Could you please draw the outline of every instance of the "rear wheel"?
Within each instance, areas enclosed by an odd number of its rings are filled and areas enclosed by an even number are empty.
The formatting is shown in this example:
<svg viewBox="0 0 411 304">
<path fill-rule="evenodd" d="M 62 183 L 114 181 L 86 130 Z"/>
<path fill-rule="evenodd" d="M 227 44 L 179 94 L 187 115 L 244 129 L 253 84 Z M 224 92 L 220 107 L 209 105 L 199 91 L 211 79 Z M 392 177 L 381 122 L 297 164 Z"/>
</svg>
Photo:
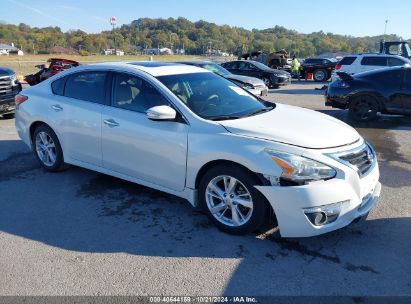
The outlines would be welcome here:
<svg viewBox="0 0 411 304">
<path fill-rule="evenodd" d="M 314 80 L 317 82 L 323 82 L 327 80 L 327 71 L 323 69 L 318 69 L 320 70 L 315 70 L 313 74 Z"/>
<path fill-rule="evenodd" d="M 360 121 L 369 121 L 374 120 L 377 116 L 378 111 L 379 107 L 377 100 L 373 97 L 368 95 L 360 96 L 355 97 L 350 101 L 349 108 L 349 115 L 353 120 Z"/>
<path fill-rule="evenodd" d="M 199 192 L 199 199 L 200 205 L 214 224 L 223 231 L 235 234 L 242 234 L 254 231 L 261 227 L 267 220 L 268 213 L 267 210 L 268 203 L 265 198 L 259 191 L 253 187 L 259 183 L 257 178 L 242 168 L 234 166 L 225 166 L 223 167 L 215 167 L 209 170 L 203 177 L 200 183 Z"/>
<path fill-rule="evenodd" d="M 56 135 L 52 129 L 46 125 L 41 125 L 35 129 L 33 136 L 33 143 L 36 156 L 42 167 L 48 171 L 53 172 L 61 171 L 67 168 L 69 166 L 64 163 L 63 154 L 59 141 Z"/>
</svg>

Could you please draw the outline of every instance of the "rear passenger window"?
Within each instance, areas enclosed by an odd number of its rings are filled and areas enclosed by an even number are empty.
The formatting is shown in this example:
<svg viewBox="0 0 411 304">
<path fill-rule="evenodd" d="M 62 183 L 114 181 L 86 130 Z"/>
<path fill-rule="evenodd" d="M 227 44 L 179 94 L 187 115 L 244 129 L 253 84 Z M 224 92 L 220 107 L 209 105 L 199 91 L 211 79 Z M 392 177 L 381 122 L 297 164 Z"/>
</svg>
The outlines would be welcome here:
<svg viewBox="0 0 411 304">
<path fill-rule="evenodd" d="M 367 56 L 369 57 L 364 57 L 361 62 L 362 65 L 373 66 L 386 66 L 387 62 L 387 61 L 386 57 L 375 57 Z"/>
<path fill-rule="evenodd" d="M 357 57 L 353 56 L 351 57 L 345 57 L 341 60 L 339 64 L 342 65 L 350 65 L 355 61 Z"/>
<path fill-rule="evenodd" d="M 67 77 L 63 77 L 59 79 L 58 79 L 51 84 L 51 86 L 53 94 L 63 96 L 64 92 L 64 88 L 66 80 Z"/>
<path fill-rule="evenodd" d="M 388 66 L 400 66 L 404 65 L 404 62 L 401 60 L 397 58 L 387 58 Z"/>
<path fill-rule="evenodd" d="M 106 72 L 83 72 L 81 73 L 76 73 L 69 76 L 66 83 L 64 92 L 64 96 L 81 100 L 83 100 L 101 104 L 105 104 L 105 88 Z"/>
<path fill-rule="evenodd" d="M 236 69 L 238 65 L 238 63 L 236 62 L 228 62 L 224 64 L 224 68 L 225 67 L 229 69 Z"/>
</svg>

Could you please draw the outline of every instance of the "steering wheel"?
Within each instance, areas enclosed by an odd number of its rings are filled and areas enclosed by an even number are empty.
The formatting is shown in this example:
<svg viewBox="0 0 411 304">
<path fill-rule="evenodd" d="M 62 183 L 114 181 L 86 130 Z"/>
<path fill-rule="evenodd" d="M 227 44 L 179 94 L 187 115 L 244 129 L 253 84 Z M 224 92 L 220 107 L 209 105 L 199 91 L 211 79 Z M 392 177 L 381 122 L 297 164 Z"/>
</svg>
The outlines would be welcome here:
<svg viewBox="0 0 411 304">
<path fill-rule="evenodd" d="M 198 107 L 198 111 L 201 112 L 205 111 L 211 108 L 217 108 L 218 106 L 219 100 L 220 100 L 218 95 L 217 94 L 213 94 L 207 98 L 206 102 L 200 103 Z"/>
</svg>

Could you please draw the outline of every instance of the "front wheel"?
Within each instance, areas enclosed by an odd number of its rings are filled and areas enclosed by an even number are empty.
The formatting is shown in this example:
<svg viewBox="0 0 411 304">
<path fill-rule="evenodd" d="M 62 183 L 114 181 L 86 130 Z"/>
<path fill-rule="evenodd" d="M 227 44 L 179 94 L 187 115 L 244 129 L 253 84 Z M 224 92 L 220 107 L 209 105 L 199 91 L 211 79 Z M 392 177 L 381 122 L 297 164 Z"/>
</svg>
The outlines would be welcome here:
<svg viewBox="0 0 411 304">
<path fill-rule="evenodd" d="M 61 146 L 58 139 L 56 135 L 52 129 L 46 125 L 41 125 L 35 129 L 33 136 L 33 143 L 36 156 L 42 167 L 51 172 L 55 172 L 65 170 L 68 166 L 64 163 L 63 152 Z"/>
<path fill-rule="evenodd" d="M 234 166 L 227 166 L 223 167 L 215 167 L 211 169 L 205 174 L 200 183 L 199 192 L 199 199 L 200 205 L 214 224 L 220 229 L 225 232 L 236 234 L 243 234 L 255 231 L 267 222 L 266 214 L 268 214 L 267 209 L 268 204 L 265 198 L 259 191 L 253 187 L 259 183 L 257 178 L 242 168 Z"/>
<path fill-rule="evenodd" d="M 349 115 L 351 119 L 358 121 L 369 121 L 374 120 L 377 116 L 378 111 L 379 107 L 377 100 L 371 96 L 365 95 L 363 96 L 359 96 L 355 97 L 350 101 L 349 108 Z"/>
</svg>

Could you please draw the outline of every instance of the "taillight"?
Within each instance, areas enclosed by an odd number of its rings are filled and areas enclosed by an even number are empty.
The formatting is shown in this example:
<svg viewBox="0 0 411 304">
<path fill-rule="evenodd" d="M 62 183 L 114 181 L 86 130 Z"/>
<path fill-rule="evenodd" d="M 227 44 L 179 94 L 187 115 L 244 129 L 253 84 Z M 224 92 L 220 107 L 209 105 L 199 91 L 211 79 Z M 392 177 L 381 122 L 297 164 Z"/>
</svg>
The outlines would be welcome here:
<svg viewBox="0 0 411 304">
<path fill-rule="evenodd" d="M 338 70 L 342 68 L 342 65 L 338 64 L 335 66 L 336 71 L 337 70 Z"/>
<path fill-rule="evenodd" d="M 21 104 L 27 100 L 28 100 L 28 97 L 24 95 L 19 94 L 15 96 L 15 104 L 17 108 L 20 104 Z"/>
</svg>

